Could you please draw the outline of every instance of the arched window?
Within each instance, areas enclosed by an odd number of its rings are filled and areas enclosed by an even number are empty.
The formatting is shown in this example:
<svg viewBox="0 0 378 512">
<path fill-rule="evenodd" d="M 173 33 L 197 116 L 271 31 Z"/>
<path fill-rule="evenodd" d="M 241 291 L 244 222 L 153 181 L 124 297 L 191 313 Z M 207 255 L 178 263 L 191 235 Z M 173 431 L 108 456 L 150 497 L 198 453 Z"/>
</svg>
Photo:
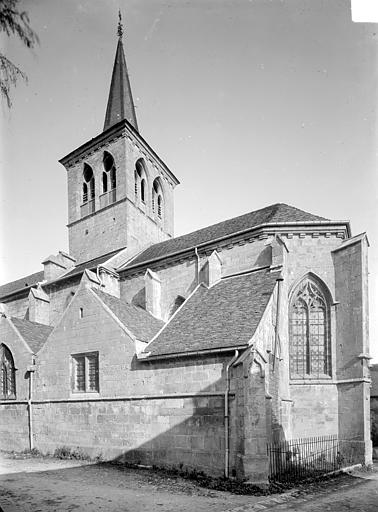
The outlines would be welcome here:
<svg viewBox="0 0 378 512">
<path fill-rule="evenodd" d="M 91 168 L 88 164 L 84 164 L 83 179 L 83 203 L 85 203 L 89 201 L 94 199 L 95 193 L 95 184 L 93 172 Z"/>
<path fill-rule="evenodd" d="M 83 176 L 82 195 L 81 216 L 83 217 L 94 212 L 95 210 L 95 181 L 92 168 L 88 164 L 84 164 Z"/>
<path fill-rule="evenodd" d="M 103 172 L 102 177 L 103 194 L 104 192 L 105 194 L 108 190 L 108 176 L 106 172 Z"/>
<path fill-rule="evenodd" d="M 145 201 L 145 193 L 146 183 L 144 179 L 142 179 L 141 182 L 141 199 L 144 203 Z"/>
<path fill-rule="evenodd" d="M 104 170 L 104 174 L 106 174 L 107 180 L 107 189 L 102 191 L 105 192 L 108 190 L 108 185 L 110 185 L 110 190 L 112 190 L 116 188 L 116 169 L 113 156 L 109 153 L 108 152 L 104 152 L 103 161 Z"/>
<path fill-rule="evenodd" d="M 12 355 L 10 351 L 5 345 L 1 344 L 0 347 L 0 361 L 1 365 L 0 372 L 0 398 L 3 400 L 12 399 L 16 398 L 15 371 L 14 361 Z"/>
<path fill-rule="evenodd" d="M 158 206 L 158 215 L 161 219 L 162 215 L 162 197 L 159 193 L 157 200 Z"/>
<path fill-rule="evenodd" d="M 152 192 L 152 210 L 159 219 L 163 219 L 163 196 L 161 183 L 159 178 L 156 178 L 153 183 Z"/>
<path fill-rule="evenodd" d="M 136 170 L 134 172 L 134 186 L 135 196 L 137 199 L 138 193 L 138 174 Z"/>
<path fill-rule="evenodd" d="M 170 318 L 185 301 L 185 299 L 183 296 L 179 295 L 178 295 L 175 300 L 170 309 L 169 317 L 170 315 Z"/>
<path fill-rule="evenodd" d="M 290 302 L 290 322 L 289 327 L 290 333 L 290 376 L 295 379 L 316 378 L 322 378 L 331 376 L 330 320 L 329 305 L 326 296 L 321 287 L 314 279 L 307 277 L 297 287 Z"/>
<path fill-rule="evenodd" d="M 100 196 L 100 208 L 108 206 L 116 201 L 116 169 L 113 156 L 109 153 L 105 151 L 103 157 L 103 167 L 104 169 L 102 175 L 102 192 Z"/>
<path fill-rule="evenodd" d="M 134 177 L 135 181 L 135 197 L 136 201 L 140 201 L 144 205 L 147 201 L 147 177 L 145 165 L 143 159 L 140 159 L 136 162 L 135 167 Z"/>
</svg>

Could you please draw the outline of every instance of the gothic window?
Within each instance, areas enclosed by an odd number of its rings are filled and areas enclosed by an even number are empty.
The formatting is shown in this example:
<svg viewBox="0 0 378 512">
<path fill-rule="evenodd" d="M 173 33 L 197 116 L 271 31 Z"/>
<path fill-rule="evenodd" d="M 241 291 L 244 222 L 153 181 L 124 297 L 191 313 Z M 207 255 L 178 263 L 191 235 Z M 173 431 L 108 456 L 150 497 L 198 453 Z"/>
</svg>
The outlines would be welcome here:
<svg viewBox="0 0 378 512">
<path fill-rule="evenodd" d="M 0 357 L 1 361 L 0 378 L 0 399 L 5 400 L 12 399 L 16 398 L 15 371 L 14 361 L 12 355 L 10 351 L 5 345 L 1 344 L 0 347 Z"/>
<path fill-rule="evenodd" d="M 145 201 L 145 193 L 146 183 L 144 179 L 142 179 L 141 182 L 141 199 L 144 203 Z"/>
<path fill-rule="evenodd" d="M 295 379 L 314 378 L 319 378 L 331 376 L 330 324 L 329 306 L 324 293 L 318 285 L 313 279 L 307 278 L 300 283 L 293 295 L 290 305 L 290 376 Z"/>
<path fill-rule="evenodd" d="M 91 353 L 72 355 L 72 392 L 99 392 L 99 365 L 98 352 L 93 352 Z"/>
<path fill-rule="evenodd" d="M 89 201 L 94 199 L 95 195 L 95 182 L 93 172 L 91 168 L 88 164 L 84 164 L 83 181 L 83 203 L 87 203 Z"/>
</svg>

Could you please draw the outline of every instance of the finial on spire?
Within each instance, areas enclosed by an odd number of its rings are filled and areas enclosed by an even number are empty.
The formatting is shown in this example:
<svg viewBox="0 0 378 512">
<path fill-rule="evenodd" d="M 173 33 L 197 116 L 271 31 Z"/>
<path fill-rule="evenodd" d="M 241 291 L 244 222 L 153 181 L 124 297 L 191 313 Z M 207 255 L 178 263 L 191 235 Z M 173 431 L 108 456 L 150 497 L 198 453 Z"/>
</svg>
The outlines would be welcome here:
<svg viewBox="0 0 378 512">
<path fill-rule="evenodd" d="M 119 38 L 122 39 L 123 35 L 123 30 L 122 17 L 120 9 L 119 10 L 118 15 L 119 19 L 117 33 Z"/>
</svg>

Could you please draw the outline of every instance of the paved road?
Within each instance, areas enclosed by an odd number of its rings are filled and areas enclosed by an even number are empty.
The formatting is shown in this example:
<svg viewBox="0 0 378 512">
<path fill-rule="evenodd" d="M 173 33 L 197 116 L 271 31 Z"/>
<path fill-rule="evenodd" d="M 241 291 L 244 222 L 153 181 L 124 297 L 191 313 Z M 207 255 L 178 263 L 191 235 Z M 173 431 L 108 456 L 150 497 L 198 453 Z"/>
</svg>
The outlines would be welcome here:
<svg viewBox="0 0 378 512">
<path fill-rule="evenodd" d="M 8 458 L 0 461 L 0 505 L 4 512 L 53 512 L 76 511 L 91 512 L 95 511 L 118 512 L 154 512 L 160 510 L 166 512 L 254 512 L 268 510 L 273 512 L 281 510 L 307 512 L 378 512 L 378 466 L 375 472 L 356 472 L 351 476 L 347 476 L 319 484 L 292 490 L 284 494 L 266 497 L 233 495 L 225 492 L 213 491 L 201 488 L 186 480 L 171 478 L 147 471 L 124 470 L 110 466 L 86 465 L 73 461 L 62 461 L 51 459 L 35 459 L 17 460 Z"/>
</svg>

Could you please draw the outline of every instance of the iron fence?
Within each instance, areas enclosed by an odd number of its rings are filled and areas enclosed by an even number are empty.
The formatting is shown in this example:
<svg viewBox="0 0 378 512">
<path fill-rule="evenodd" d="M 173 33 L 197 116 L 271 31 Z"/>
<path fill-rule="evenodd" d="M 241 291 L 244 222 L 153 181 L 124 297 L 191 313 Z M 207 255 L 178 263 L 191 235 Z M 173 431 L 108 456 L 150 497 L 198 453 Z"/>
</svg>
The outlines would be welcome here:
<svg viewBox="0 0 378 512">
<path fill-rule="evenodd" d="M 350 465 L 364 462 L 364 443 L 355 439 L 341 440 L 335 435 L 330 435 L 307 438 L 302 438 L 267 444 L 267 454 L 269 458 L 270 469 L 269 467 L 270 480 L 283 482 L 299 480 L 310 477 L 323 475 Z"/>
</svg>

